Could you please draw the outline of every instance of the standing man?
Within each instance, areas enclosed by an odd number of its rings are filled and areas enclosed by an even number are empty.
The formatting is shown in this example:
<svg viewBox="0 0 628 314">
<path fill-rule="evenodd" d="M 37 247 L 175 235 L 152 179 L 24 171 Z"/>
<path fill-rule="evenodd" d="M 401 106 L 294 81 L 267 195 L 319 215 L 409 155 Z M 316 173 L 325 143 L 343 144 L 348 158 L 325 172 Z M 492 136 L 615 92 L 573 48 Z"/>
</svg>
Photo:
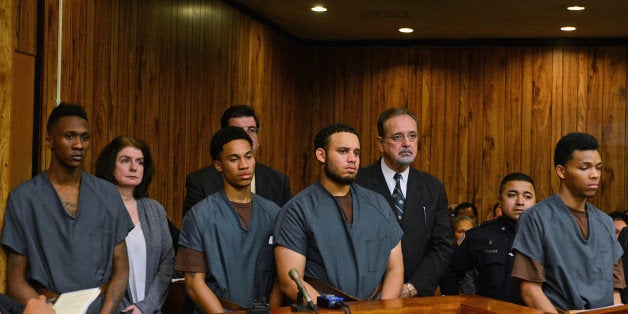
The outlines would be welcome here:
<svg viewBox="0 0 628 314">
<path fill-rule="evenodd" d="M 2 232 L 2 244 L 7 250 L 7 282 L 10 295 L 23 304 L 41 294 L 52 295 L 101 286 L 102 294 L 90 307 L 88 313 L 117 313 L 128 283 L 129 269 L 125 237 L 134 226 L 117 189 L 114 185 L 82 171 L 84 159 L 89 147 L 91 134 L 86 114 L 82 107 L 76 105 L 61 103 L 50 114 L 47 125 L 46 145 L 52 152 L 49 168 L 44 172 L 18 186 L 9 197 L 6 210 L 4 228 Z"/>
<path fill-rule="evenodd" d="M 559 191 L 521 214 L 513 246 L 516 253 L 512 275 L 522 280 L 520 287 L 522 298 L 528 306 L 554 313 L 559 309 L 566 310 L 576 310 L 597 308 L 621 303 L 619 292 L 625 285 L 621 260 L 622 248 L 615 238 L 614 227 L 611 217 L 587 202 L 588 198 L 593 197 L 599 187 L 602 170 L 602 161 L 598 151 L 599 145 L 594 137 L 585 133 L 570 133 L 561 138 L 556 145 L 554 159 L 555 171 L 560 180 Z"/>
<path fill-rule="evenodd" d="M 533 179 L 524 173 L 511 173 L 504 177 L 500 185 L 499 194 L 497 198 L 503 213 L 501 217 L 485 222 L 479 227 L 466 231 L 466 237 L 455 251 L 452 261 L 448 269 L 444 274 L 440 287 L 441 291 L 444 295 L 459 295 L 460 282 L 468 271 L 476 269 L 478 273 L 475 280 L 475 286 L 476 294 L 508 302 L 524 305 L 519 288 L 519 281 L 511 276 L 513 265 L 514 255 L 511 249 L 519 217 L 523 212 L 536 203 L 536 197 Z"/>
<path fill-rule="evenodd" d="M 274 202 L 281 207 L 292 197 L 289 180 L 286 175 L 278 171 L 260 163 L 256 163 L 255 172 L 251 184 L 251 191 L 256 194 Z M 183 217 L 191 207 L 209 195 L 214 193 L 223 188 L 223 181 L 220 173 L 213 165 L 202 169 L 188 175 L 186 179 L 186 193 L 183 208 Z M 254 155 L 259 149 L 258 135 L 260 130 L 259 125 L 259 120 L 253 109 L 245 105 L 237 105 L 229 108 L 224 112 L 221 118 L 221 129 L 230 126 L 240 127 L 245 130 L 252 140 L 253 151 Z"/>
<path fill-rule="evenodd" d="M 449 264 L 453 252 L 450 226 L 448 218 L 448 203 L 443 184 L 433 176 L 410 167 L 416 156 L 418 137 L 417 129 L 418 121 L 415 115 L 406 109 L 390 108 L 381 113 L 377 122 L 378 134 L 378 147 L 383 156 L 379 161 L 370 166 L 360 170 L 357 183 L 384 196 L 390 205 L 403 231 L 403 257 L 405 273 L 402 297 L 433 296 L 441 275 Z"/>
<path fill-rule="evenodd" d="M 273 252 L 272 235 L 275 217 L 279 210 L 278 206 L 272 202 L 252 193 L 250 186 L 256 166 L 252 146 L 253 142 L 244 130 L 238 127 L 227 127 L 220 130 L 212 137 L 210 149 L 215 168 L 221 175 L 223 188 L 196 204 L 184 218 L 179 240 L 180 245 L 175 264 L 176 270 L 185 272 L 186 290 L 196 305 L 193 313 L 216 313 L 224 311 L 220 298 L 246 307 L 251 306 L 256 299 L 269 298 L 275 280 L 275 266 Z M 278 305 L 281 296 L 278 289 L 271 299 L 271 305 Z"/>
<path fill-rule="evenodd" d="M 276 260 L 280 287 L 284 294 L 295 300 L 297 295 L 297 287 L 289 276 L 289 270 L 294 269 L 305 276 L 304 285 L 314 301 L 322 291 L 317 291 L 313 286 L 314 279 L 361 299 L 372 297 L 384 299 L 399 298 L 403 277 L 403 265 L 401 253 L 401 231 L 387 202 L 378 194 L 354 184 L 360 163 L 360 144 L 357 131 L 348 125 L 338 123 L 326 127 L 319 131 L 315 138 L 315 155 L 320 167 L 320 181 L 302 191 L 284 206 L 277 218 L 274 231 Z"/>
</svg>

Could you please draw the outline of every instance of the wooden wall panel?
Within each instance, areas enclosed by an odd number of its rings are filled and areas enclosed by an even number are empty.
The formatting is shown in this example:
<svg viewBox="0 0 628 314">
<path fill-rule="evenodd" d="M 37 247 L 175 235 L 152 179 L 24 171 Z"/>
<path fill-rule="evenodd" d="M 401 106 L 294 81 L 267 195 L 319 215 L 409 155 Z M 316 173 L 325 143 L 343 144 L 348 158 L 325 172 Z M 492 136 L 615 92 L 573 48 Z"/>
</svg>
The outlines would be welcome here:
<svg viewBox="0 0 628 314">
<path fill-rule="evenodd" d="M 0 225 L 3 225 L 5 206 L 10 190 L 11 182 L 10 172 L 11 148 L 11 117 L 14 86 L 13 74 L 16 39 L 14 36 L 14 30 L 17 26 L 17 10 L 14 10 L 15 1 L 11 0 L 0 0 L 0 37 L 0 201 L 2 205 L 0 208 Z M 3 250 L 0 254 L 0 292 L 4 293 L 6 286 L 6 256 Z"/>
<path fill-rule="evenodd" d="M 242 103 L 252 105 L 259 113 L 261 125 L 259 161 L 291 174 L 294 190 L 298 191 L 311 182 L 304 175 L 304 155 L 310 142 L 298 140 L 312 133 L 309 121 L 303 121 L 301 114 L 309 116 L 311 111 L 302 103 L 302 59 L 306 51 L 220 1 L 154 1 L 136 2 L 120 1 L 106 2 L 64 1 L 62 101 L 75 102 L 84 106 L 90 118 L 94 135 L 85 171 L 92 172 L 98 152 L 113 138 L 120 135 L 134 136 L 148 141 L 157 164 L 156 175 L 151 186 L 151 196 L 162 203 L 175 223 L 180 224 L 186 174 L 210 164 L 209 141 L 214 132 L 218 130 L 220 115 L 230 105 Z M 54 1 L 44 1 L 46 20 L 42 92 L 44 113 L 46 117 L 55 105 L 56 79 L 56 28 L 58 12 Z M 42 154 L 42 170 L 47 167 L 50 153 L 44 150 Z"/>
<path fill-rule="evenodd" d="M 230 105 L 244 103 L 256 108 L 261 121 L 259 161 L 285 172 L 291 177 L 293 193 L 299 192 L 318 178 L 318 166 L 313 157 L 313 137 L 321 127 L 333 122 L 347 122 L 362 132 L 362 166 L 378 160 L 376 120 L 380 112 L 392 106 L 408 108 L 417 114 L 419 120 L 420 148 L 414 166 L 435 175 L 444 182 L 451 203 L 473 200 L 484 213 L 495 201 L 499 180 L 507 173 L 517 171 L 531 174 L 536 179 L 539 196 L 546 197 L 555 190 L 558 182 L 552 170 L 553 147 L 560 136 L 571 131 L 591 132 L 601 140 L 605 165 L 603 189 L 592 201 L 606 211 L 626 210 L 627 144 L 626 107 L 627 47 L 584 46 L 580 47 L 462 47 L 445 48 L 425 47 L 301 47 L 218 0 L 156 0 L 137 2 L 120 1 L 108 2 L 67 0 L 63 4 L 69 19 L 64 20 L 62 100 L 81 103 L 89 113 L 94 133 L 92 148 L 86 170 L 92 172 L 95 157 L 108 141 L 119 135 L 129 135 L 144 139 L 150 144 L 157 164 L 157 174 L 151 187 L 151 196 L 161 202 L 176 223 L 180 223 L 186 174 L 210 164 L 209 139 L 219 127 L 220 114 Z M 44 0 L 44 61 L 41 68 L 43 109 L 42 124 L 54 105 L 56 86 L 56 1 Z M 41 150 L 42 170 L 47 166 L 49 152 Z"/>
<path fill-rule="evenodd" d="M 3 6 L 4 10 L 12 8 L 15 12 L 13 12 L 15 18 L 5 20 L 7 21 L 12 21 L 14 25 L 14 39 L 11 47 L 14 47 L 15 51 L 32 56 L 36 56 L 37 40 L 37 0 L 14 0 L 14 5 L 10 7 L 8 6 Z M 10 13 L 11 11 L 6 12 Z"/>
<path fill-rule="evenodd" d="M 420 151 L 414 163 L 415 167 L 433 174 L 443 181 L 451 203 L 474 201 L 482 211 L 482 217 L 496 200 L 500 179 L 509 172 L 527 172 L 536 180 L 538 198 L 547 197 L 557 189 L 558 181 L 553 170 L 553 149 L 559 138 L 569 132 L 588 132 L 596 136 L 602 144 L 601 153 L 605 163 L 602 187 L 592 202 L 607 212 L 628 209 L 625 160 L 627 151 L 626 124 L 627 47 L 567 47 L 514 47 L 502 48 L 480 47 L 444 48 L 328 48 L 321 50 L 323 65 L 316 65 L 320 73 L 305 90 L 321 85 L 321 110 L 328 108 L 337 112 L 354 112 L 349 103 L 371 104 L 369 108 L 355 114 L 360 120 L 355 123 L 366 133 L 376 136 L 376 121 L 379 113 L 390 106 L 408 107 L 419 117 Z M 367 165 L 380 158 L 374 140 L 362 139 L 362 164 Z M 360 87 L 359 76 L 363 79 L 361 91 L 346 91 L 347 86 Z M 403 60 L 407 71 L 399 70 Z M 347 49 L 357 53 L 345 53 Z"/>
</svg>

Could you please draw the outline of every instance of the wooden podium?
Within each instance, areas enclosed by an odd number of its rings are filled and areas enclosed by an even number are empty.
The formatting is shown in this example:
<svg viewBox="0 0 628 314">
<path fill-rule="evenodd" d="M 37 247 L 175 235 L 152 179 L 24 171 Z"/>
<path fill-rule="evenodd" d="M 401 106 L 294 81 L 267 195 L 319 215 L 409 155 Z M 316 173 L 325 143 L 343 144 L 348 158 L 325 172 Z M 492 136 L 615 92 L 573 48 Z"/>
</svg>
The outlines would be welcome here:
<svg viewBox="0 0 628 314">
<path fill-rule="evenodd" d="M 409 313 L 431 313 L 435 314 L 450 313 L 478 314 L 485 313 L 493 313 L 497 314 L 508 313 L 517 313 L 528 314 L 545 312 L 539 310 L 489 298 L 475 295 L 459 295 L 457 296 L 439 296 L 415 298 L 371 301 L 349 302 L 351 313 L 369 313 L 386 314 Z M 185 289 L 183 282 L 177 282 L 172 285 L 162 313 L 181 313 L 182 306 Z M 628 304 L 614 307 L 585 311 L 584 314 L 628 313 Z M 290 307 L 271 308 L 270 314 L 285 314 L 292 313 Z M 318 314 L 332 313 L 345 313 L 342 309 L 329 309 L 319 308 Z M 578 313 L 578 311 L 567 311 L 564 313 Z M 241 311 L 236 313 L 245 314 L 247 311 Z M 314 313 L 310 311 L 301 313 Z"/>
<path fill-rule="evenodd" d="M 351 313 L 371 313 L 386 314 L 409 313 L 432 313 L 436 314 L 453 313 L 477 314 L 482 313 L 520 313 L 522 314 L 545 313 L 539 310 L 493 299 L 474 295 L 460 295 L 458 296 L 441 296 L 386 300 L 352 302 L 348 303 L 351 308 Z M 275 314 L 281 314 L 296 313 L 291 311 L 290 307 L 272 308 L 270 313 Z M 333 313 L 344 313 L 342 309 L 334 309 L 334 310 L 319 308 L 318 314 Z M 301 313 L 314 313 L 310 311 Z"/>
<path fill-rule="evenodd" d="M 476 295 L 460 295 L 458 296 L 441 296 L 372 301 L 350 302 L 351 313 L 368 313 L 387 314 L 410 313 L 426 313 L 433 314 L 456 313 L 470 314 L 493 313 L 498 314 L 507 313 L 528 314 L 545 312 L 535 309 Z M 628 313 L 628 305 L 617 306 L 595 310 L 584 311 L 580 313 L 593 314 L 622 313 Z M 272 308 L 270 314 L 284 314 L 293 313 L 289 307 Z M 319 308 L 318 314 L 343 313 L 343 310 L 339 309 L 332 310 Z M 567 313 L 578 313 L 575 311 L 568 311 Z M 301 313 L 314 313 L 310 311 Z"/>
</svg>

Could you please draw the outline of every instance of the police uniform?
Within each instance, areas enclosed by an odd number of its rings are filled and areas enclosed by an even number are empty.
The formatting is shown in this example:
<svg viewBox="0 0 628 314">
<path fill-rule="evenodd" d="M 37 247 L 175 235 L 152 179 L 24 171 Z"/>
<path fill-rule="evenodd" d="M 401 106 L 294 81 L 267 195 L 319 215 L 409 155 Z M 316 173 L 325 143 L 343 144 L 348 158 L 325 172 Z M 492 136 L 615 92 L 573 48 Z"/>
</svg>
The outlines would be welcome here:
<svg viewBox="0 0 628 314">
<path fill-rule="evenodd" d="M 455 250 L 453 259 L 449 267 L 443 276 L 441 283 L 441 292 L 446 295 L 454 295 L 459 293 L 459 282 L 469 270 L 477 269 L 478 275 L 476 282 L 476 294 L 508 302 L 524 305 L 520 295 L 519 280 L 511 276 L 514 258 L 514 253 L 511 248 L 516 230 L 516 223 L 510 221 L 502 216 L 494 220 L 487 221 L 480 226 L 467 231 L 465 238 L 461 245 Z"/>
</svg>

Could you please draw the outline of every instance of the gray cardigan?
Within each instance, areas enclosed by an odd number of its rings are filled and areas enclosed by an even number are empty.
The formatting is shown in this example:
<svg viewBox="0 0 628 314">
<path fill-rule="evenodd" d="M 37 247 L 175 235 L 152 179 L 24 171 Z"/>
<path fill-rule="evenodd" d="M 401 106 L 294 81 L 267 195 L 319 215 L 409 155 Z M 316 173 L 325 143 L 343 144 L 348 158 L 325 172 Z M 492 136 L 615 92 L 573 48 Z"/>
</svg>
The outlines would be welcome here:
<svg viewBox="0 0 628 314">
<path fill-rule="evenodd" d="M 146 242 L 146 250 L 147 258 L 145 299 L 135 304 L 143 313 L 160 313 L 170 287 L 174 266 L 174 253 L 171 236 L 169 231 L 168 222 L 163 206 L 155 200 L 146 198 L 137 199 L 137 206 L 140 223 Z M 127 292 L 122 302 L 122 309 L 133 304 L 129 290 L 127 288 Z"/>
</svg>

